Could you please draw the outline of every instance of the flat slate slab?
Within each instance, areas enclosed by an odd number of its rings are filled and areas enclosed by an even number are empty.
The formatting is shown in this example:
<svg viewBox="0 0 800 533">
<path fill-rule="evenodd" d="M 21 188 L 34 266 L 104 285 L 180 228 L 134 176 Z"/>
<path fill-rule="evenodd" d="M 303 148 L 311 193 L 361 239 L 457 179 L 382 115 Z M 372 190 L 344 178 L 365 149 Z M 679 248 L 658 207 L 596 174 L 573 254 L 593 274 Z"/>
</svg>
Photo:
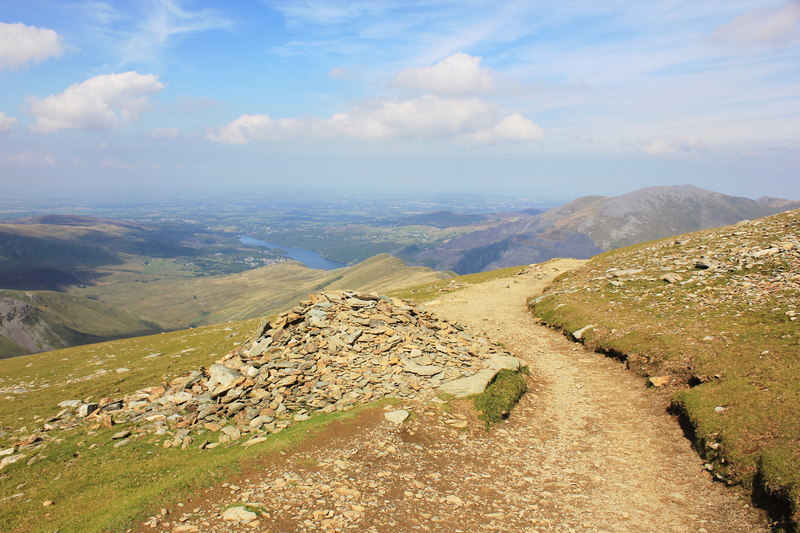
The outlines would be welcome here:
<svg viewBox="0 0 800 533">
<path fill-rule="evenodd" d="M 440 391 L 451 394 L 458 398 L 479 394 L 483 392 L 499 371 L 497 368 L 488 368 L 482 370 L 471 376 L 444 383 L 439 389 Z"/>
<path fill-rule="evenodd" d="M 519 371 L 521 367 L 525 366 L 525 361 L 519 358 L 511 356 L 507 356 L 497 355 L 499 356 L 494 356 L 488 359 L 486 364 L 487 368 L 499 370 L 504 369 L 515 371 Z"/>
</svg>

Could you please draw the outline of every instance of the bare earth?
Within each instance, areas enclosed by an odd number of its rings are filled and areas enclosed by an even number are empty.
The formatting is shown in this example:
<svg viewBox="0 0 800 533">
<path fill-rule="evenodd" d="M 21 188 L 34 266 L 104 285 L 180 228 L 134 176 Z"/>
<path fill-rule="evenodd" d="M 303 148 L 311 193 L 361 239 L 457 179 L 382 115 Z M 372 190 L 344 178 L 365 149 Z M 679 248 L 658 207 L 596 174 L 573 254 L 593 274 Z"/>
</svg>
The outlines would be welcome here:
<svg viewBox="0 0 800 533">
<path fill-rule="evenodd" d="M 665 410 L 667 401 L 663 392 L 645 388 L 644 381 L 614 361 L 588 351 L 555 332 L 534 324 L 526 308 L 526 299 L 538 293 L 558 274 L 583 263 L 575 260 L 556 260 L 540 266 L 523 275 L 472 286 L 443 295 L 427 305 L 429 309 L 491 339 L 527 361 L 531 371 L 530 388 L 505 424 L 487 432 L 464 402 L 451 412 L 434 403 L 410 403 L 393 406 L 411 411 L 413 415 L 399 427 L 384 419 L 382 410 L 367 411 L 353 421 L 336 424 L 295 451 L 252 464 L 242 476 L 170 508 L 167 515 L 139 526 L 136 531 L 192 532 L 255 531 L 358 531 L 381 532 L 431 531 L 572 532 L 768 532 L 765 520 L 732 490 L 712 480 L 675 421 Z M 225 508 L 244 504 L 258 512 L 258 519 L 249 522 L 222 519 Z"/>
</svg>

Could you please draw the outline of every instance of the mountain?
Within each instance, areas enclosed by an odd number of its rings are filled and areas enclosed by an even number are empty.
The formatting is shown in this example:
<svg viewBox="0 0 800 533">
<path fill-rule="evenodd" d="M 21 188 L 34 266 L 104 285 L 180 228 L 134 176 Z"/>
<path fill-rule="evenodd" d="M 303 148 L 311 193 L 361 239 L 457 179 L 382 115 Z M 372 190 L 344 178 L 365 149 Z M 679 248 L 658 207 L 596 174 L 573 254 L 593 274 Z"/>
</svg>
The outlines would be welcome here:
<svg viewBox="0 0 800 533">
<path fill-rule="evenodd" d="M 32 353 L 78 345 L 153 333 L 160 331 L 159 326 L 128 313 L 120 311 L 101 303 L 63 293 L 48 291 L 24 292 L 20 291 L 0 290 L 0 358 Z"/>
<path fill-rule="evenodd" d="M 439 269 L 447 269 L 463 274 L 546 260 L 555 257 L 588 258 L 607 250 L 687 232 L 727 225 L 746 219 L 757 218 L 800 207 L 800 202 L 774 198 L 751 199 L 726 195 L 689 185 L 662 187 L 649 187 L 615 197 L 585 196 L 540 214 L 515 213 L 497 222 L 485 224 L 483 228 L 459 236 L 435 248 L 419 252 L 413 256 L 413 262 Z"/>
</svg>

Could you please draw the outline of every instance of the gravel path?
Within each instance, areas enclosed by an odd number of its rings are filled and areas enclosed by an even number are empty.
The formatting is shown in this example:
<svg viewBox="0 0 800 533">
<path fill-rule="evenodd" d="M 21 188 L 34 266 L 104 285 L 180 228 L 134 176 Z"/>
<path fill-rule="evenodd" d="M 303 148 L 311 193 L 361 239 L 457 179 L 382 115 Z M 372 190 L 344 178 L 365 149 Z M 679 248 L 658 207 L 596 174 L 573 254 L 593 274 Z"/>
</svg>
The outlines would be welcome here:
<svg viewBox="0 0 800 533">
<path fill-rule="evenodd" d="M 242 476 L 170 508 L 165 515 L 140 526 L 136 531 L 192 532 L 257 531 L 351 531 L 388 532 L 428 531 L 577 532 L 747 532 L 768 531 L 763 518 L 730 489 L 713 482 L 674 419 L 665 413 L 666 399 L 660 391 L 645 389 L 643 380 L 624 369 L 619 363 L 587 351 L 553 331 L 533 324 L 524 301 L 542 290 L 554 276 L 581 263 L 570 259 L 546 263 L 523 275 L 472 286 L 441 296 L 427 305 L 429 309 L 488 337 L 530 363 L 530 389 L 504 425 L 487 432 L 465 403 L 448 410 L 437 404 L 405 403 L 391 407 L 408 409 L 413 415 L 399 427 L 384 419 L 382 410 L 366 411 L 354 421 L 336 424 L 295 451 L 252 464 Z M 245 504 L 248 510 L 236 517 L 224 509 Z"/>
</svg>

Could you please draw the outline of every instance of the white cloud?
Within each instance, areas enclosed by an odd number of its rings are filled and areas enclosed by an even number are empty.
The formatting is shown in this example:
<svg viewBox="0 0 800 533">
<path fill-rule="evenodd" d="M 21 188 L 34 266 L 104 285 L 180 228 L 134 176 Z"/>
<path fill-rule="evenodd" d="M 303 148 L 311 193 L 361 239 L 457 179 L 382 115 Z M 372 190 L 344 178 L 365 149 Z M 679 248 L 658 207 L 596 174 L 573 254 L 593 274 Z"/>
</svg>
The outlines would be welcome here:
<svg viewBox="0 0 800 533">
<path fill-rule="evenodd" d="M 29 112 L 36 118 L 36 122 L 30 129 L 41 134 L 62 129 L 109 129 L 119 124 L 132 121 L 149 106 L 147 96 L 160 92 L 166 86 L 154 75 L 131 71 L 117 74 L 99 75 L 71 86 L 61 93 L 49 96 L 43 99 L 32 99 L 29 103 Z"/>
<path fill-rule="evenodd" d="M 414 99 L 381 101 L 376 105 L 359 106 L 343 113 L 338 113 L 325 121 L 327 126 L 347 137 L 370 140 L 429 140 L 446 139 L 482 126 L 493 119 L 496 113 L 494 104 L 479 98 L 449 98 L 427 95 Z"/>
<path fill-rule="evenodd" d="M 649 155 L 672 155 L 680 153 L 705 152 L 707 149 L 704 143 L 692 137 L 677 139 L 656 139 L 647 141 L 640 143 L 641 148 L 643 152 Z"/>
<path fill-rule="evenodd" d="M 464 53 L 457 53 L 446 58 L 431 66 L 405 70 L 398 73 L 394 79 L 394 85 L 441 94 L 461 95 L 465 94 L 488 93 L 494 89 L 494 81 L 489 71 L 480 67 L 481 58 Z"/>
<path fill-rule="evenodd" d="M 39 63 L 47 59 L 60 56 L 64 49 L 61 36 L 53 30 L 17 23 L 10 24 L 0 22 L 0 69 L 13 69 L 28 63 Z"/>
<path fill-rule="evenodd" d="M 757 9 L 745 12 L 718 29 L 713 36 L 714 40 L 741 45 L 769 45 L 784 44 L 797 40 L 800 35 L 800 1 L 794 0 L 775 8 L 767 9 Z"/>
<path fill-rule="evenodd" d="M 492 127 L 477 132 L 472 135 L 472 139 L 477 142 L 490 143 L 506 141 L 517 142 L 536 141 L 544 138 L 544 133 L 541 127 L 537 124 L 517 113 L 507 116 Z"/>
<path fill-rule="evenodd" d="M 231 144 L 244 144 L 255 141 L 261 141 L 291 138 L 297 134 L 309 133 L 312 128 L 308 122 L 295 119 L 286 119 L 274 120 L 267 115 L 241 115 L 241 116 L 229 124 L 219 128 L 216 133 L 208 132 L 205 139 L 220 143 Z"/>
<path fill-rule="evenodd" d="M 7 116 L 4 112 L 0 112 L 0 135 L 6 135 L 10 132 L 13 127 L 17 122 L 17 118 Z"/>
<path fill-rule="evenodd" d="M 412 99 L 394 99 L 363 103 L 345 112 L 337 113 L 326 119 L 274 119 L 267 115 L 243 115 L 232 122 L 207 134 L 206 139 L 219 143 L 242 144 L 258 141 L 317 138 L 344 138 L 374 141 L 429 141 L 470 140 L 482 143 L 539 140 L 543 135 L 541 128 L 523 116 L 516 114 L 499 119 L 496 106 L 487 100 L 475 97 L 442 97 L 431 95 L 426 95 Z"/>
</svg>

